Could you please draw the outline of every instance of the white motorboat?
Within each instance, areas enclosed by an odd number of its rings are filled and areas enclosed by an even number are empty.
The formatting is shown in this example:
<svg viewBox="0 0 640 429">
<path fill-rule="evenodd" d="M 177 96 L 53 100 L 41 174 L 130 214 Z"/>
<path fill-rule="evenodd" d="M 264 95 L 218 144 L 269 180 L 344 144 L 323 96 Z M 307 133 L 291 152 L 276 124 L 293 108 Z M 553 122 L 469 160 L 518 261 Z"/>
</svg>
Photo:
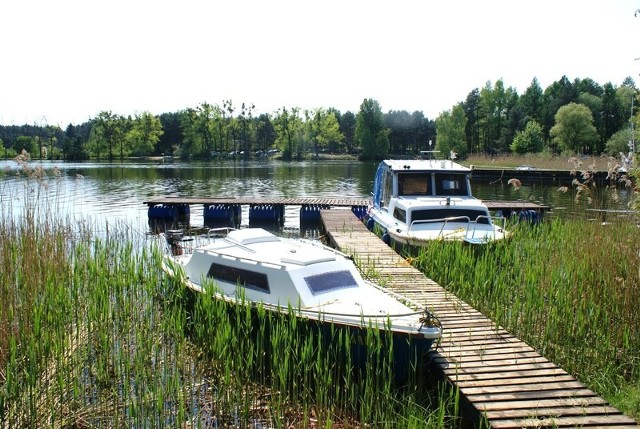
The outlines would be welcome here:
<svg viewBox="0 0 640 429">
<path fill-rule="evenodd" d="M 471 169 L 449 160 L 425 159 L 427 160 L 385 160 L 380 163 L 375 176 L 372 201 L 368 211 L 367 225 L 372 231 L 376 226 L 382 229 L 383 239 L 388 244 L 396 244 L 414 246 L 423 246 L 434 240 L 456 240 L 476 244 L 482 244 L 506 238 L 509 234 L 505 229 L 505 219 L 501 217 L 492 217 L 486 205 L 480 200 L 472 196 L 470 182 Z"/>
<path fill-rule="evenodd" d="M 294 312 L 297 317 L 317 324 L 321 327 L 346 328 L 354 332 L 372 328 L 392 333 L 394 354 L 425 354 L 442 335 L 442 328 L 436 317 L 425 309 L 410 306 L 404 298 L 402 303 L 391 292 L 364 279 L 351 259 L 342 253 L 315 241 L 279 237 L 261 228 L 231 230 L 224 236 L 208 238 L 202 245 L 186 240 L 179 232 L 169 231 L 166 236 L 170 251 L 163 261 L 163 268 L 169 276 L 178 280 L 194 291 L 200 293 L 213 293 L 218 298 L 234 304 L 262 305 L 266 310 L 283 313 Z"/>
</svg>

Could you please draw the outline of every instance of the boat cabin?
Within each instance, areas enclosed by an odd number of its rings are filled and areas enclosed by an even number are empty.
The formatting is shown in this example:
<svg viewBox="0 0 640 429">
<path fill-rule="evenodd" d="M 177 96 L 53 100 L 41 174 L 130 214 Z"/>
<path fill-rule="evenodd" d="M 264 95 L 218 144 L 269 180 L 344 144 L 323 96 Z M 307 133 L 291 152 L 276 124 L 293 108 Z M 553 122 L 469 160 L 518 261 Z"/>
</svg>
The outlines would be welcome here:
<svg viewBox="0 0 640 429">
<path fill-rule="evenodd" d="M 184 266 L 186 275 L 200 290 L 205 279 L 212 279 L 224 294 L 231 296 L 241 295 L 250 300 L 279 305 L 291 304 L 305 308 L 313 307 L 331 300 L 348 289 L 358 289 L 362 281 L 352 263 L 337 252 L 321 245 L 284 240 L 262 229 L 249 228 L 230 232 L 226 237 L 213 240 L 209 245 L 195 249 Z"/>
<path fill-rule="evenodd" d="M 470 183 L 470 176 L 471 170 L 451 161 L 429 160 L 412 161 L 392 160 L 385 160 L 379 166 L 375 177 L 374 186 L 373 206 L 378 209 L 388 207 L 392 198 L 441 197 L 453 197 L 472 198 Z"/>
</svg>

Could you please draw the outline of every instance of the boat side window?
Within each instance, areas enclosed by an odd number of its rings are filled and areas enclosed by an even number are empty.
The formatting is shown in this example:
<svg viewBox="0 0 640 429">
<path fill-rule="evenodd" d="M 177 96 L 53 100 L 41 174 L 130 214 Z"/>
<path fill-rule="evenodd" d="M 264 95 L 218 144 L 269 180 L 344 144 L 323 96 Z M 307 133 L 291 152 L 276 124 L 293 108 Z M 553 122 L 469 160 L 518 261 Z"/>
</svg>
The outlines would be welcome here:
<svg viewBox="0 0 640 429">
<path fill-rule="evenodd" d="M 349 271 L 344 271 L 326 272 L 305 277 L 303 277 L 313 296 L 314 295 L 329 292 L 336 290 L 349 288 L 358 287 L 357 281 Z"/>
<path fill-rule="evenodd" d="M 268 293 L 270 292 L 267 275 L 263 273 L 256 272 L 244 269 L 232 267 L 216 263 L 212 263 L 207 273 L 207 277 L 222 281 L 236 284 L 246 288 Z"/>
<path fill-rule="evenodd" d="M 450 195 L 463 196 L 468 195 L 466 175 L 462 174 L 436 174 L 436 195 Z"/>
<path fill-rule="evenodd" d="M 403 174 L 398 176 L 399 195 L 427 195 L 432 193 L 429 191 L 430 174 L 417 174 Z"/>
<path fill-rule="evenodd" d="M 391 198 L 393 193 L 393 177 L 391 173 L 387 172 L 384 177 L 383 184 L 383 192 L 381 206 L 384 207 L 388 207 Z"/>
<path fill-rule="evenodd" d="M 406 210 L 402 209 L 396 207 L 394 210 L 393 217 L 398 220 L 404 223 L 406 223 Z"/>
</svg>

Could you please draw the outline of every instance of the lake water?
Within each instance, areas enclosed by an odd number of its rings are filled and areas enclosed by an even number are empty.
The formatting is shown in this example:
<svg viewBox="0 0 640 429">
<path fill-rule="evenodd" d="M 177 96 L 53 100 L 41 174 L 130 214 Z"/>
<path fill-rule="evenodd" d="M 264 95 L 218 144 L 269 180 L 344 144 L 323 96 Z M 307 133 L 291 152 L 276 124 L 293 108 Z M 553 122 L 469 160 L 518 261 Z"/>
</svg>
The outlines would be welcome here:
<svg viewBox="0 0 640 429">
<path fill-rule="evenodd" d="M 157 161 L 114 163 L 69 163 L 52 161 L 32 161 L 27 165 L 31 172 L 42 171 L 39 179 L 27 179 L 22 166 L 12 160 L 2 160 L 0 164 L 0 208 L 6 213 L 20 214 L 27 204 L 47 214 L 92 222 L 97 230 L 106 229 L 108 225 L 124 223 L 143 233 L 149 231 L 147 209 L 143 201 L 162 196 L 201 197 L 235 197 L 274 198 L 314 197 L 370 198 L 377 162 L 337 161 L 315 161 L 295 162 L 267 161 L 169 162 Z M 552 207 L 551 215 L 567 216 L 593 209 L 625 210 L 632 191 L 620 188 L 615 192 L 610 189 L 597 189 L 593 203 L 589 205 L 586 198 L 575 202 L 576 191 L 569 183 L 525 183 L 518 190 L 507 183 L 510 177 L 506 177 L 497 183 L 472 181 L 474 195 L 481 199 L 530 201 Z M 299 229 L 299 210 L 292 206 L 285 213 L 285 229 Z M 191 225 L 203 225 L 202 209 L 195 206 L 191 208 Z M 249 223 L 246 211 L 242 216 L 243 224 Z M 564 193 L 557 189 L 562 185 L 570 189 Z M 594 218 L 601 218 L 600 212 L 592 212 Z"/>
</svg>

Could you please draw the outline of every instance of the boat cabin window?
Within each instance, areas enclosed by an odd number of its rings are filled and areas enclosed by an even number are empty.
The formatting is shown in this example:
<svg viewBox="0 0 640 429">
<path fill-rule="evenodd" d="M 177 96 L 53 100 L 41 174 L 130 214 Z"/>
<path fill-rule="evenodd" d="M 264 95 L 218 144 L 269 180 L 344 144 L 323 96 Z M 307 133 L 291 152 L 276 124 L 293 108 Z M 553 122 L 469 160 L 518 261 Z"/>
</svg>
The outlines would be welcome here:
<svg viewBox="0 0 640 429">
<path fill-rule="evenodd" d="M 436 174 L 436 195 L 447 195 L 464 196 L 468 195 L 466 174 Z"/>
<path fill-rule="evenodd" d="M 357 282 L 350 271 L 337 271 L 333 272 L 327 272 L 304 277 L 304 279 L 312 294 L 315 295 L 342 289 L 358 287 Z"/>
<path fill-rule="evenodd" d="M 394 210 L 393 215 L 394 218 L 404 223 L 406 223 L 406 210 L 402 209 L 396 207 Z"/>
<path fill-rule="evenodd" d="M 448 218 L 457 218 L 461 217 L 461 219 L 456 219 L 455 222 L 468 222 L 469 220 L 481 224 L 489 224 L 489 218 L 487 213 L 481 210 L 466 210 L 450 208 L 445 208 L 441 209 L 416 210 L 411 213 L 411 222 L 420 221 L 427 221 L 442 220 Z"/>
<path fill-rule="evenodd" d="M 212 263 L 206 276 L 222 282 L 234 283 L 243 287 L 267 293 L 270 293 L 267 275 L 263 273 L 255 272 L 244 269 L 232 267 L 216 263 Z"/>
<path fill-rule="evenodd" d="M 403 174 L 398 176 L 398 192 L 400 196 L 407 195 L 431 195 L 430 187 L 431 175 L 427 173 L 423 174 Z"/>
</svg>

